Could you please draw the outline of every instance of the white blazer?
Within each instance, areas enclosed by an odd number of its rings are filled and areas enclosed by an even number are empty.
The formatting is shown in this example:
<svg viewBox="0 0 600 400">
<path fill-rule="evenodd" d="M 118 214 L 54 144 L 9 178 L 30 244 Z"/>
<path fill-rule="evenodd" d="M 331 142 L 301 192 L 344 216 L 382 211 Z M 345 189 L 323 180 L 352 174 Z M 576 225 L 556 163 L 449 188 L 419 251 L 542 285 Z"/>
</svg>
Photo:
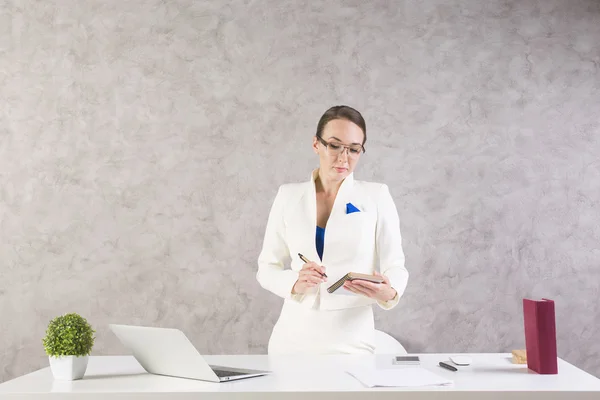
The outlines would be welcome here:
<svg viewBox="0 0 600 400">
<path fill-rule="evenodd" d="M 408 280 L 408 272 L 404 265 L 405 259 L 402 247 L 398 213 L 387 185 L 354 180 L 351 173 L 341 184 L 325 229 L 323 257 L 321 262 L 316 249 L 316 193 L 314 181 L 319 173 L 316 169 L 308 182 L 281 185 L 272 206 L 266 228 L 262 250 L 258 259 L 257 279 L 261 286 L 288 301 L 293 301 L 312 309 L 318 296 L 318 309 L 331 310 L 374 304 L 376 301 L 365 296 L 352 296 L 327 292 L 326 288 L 349 272 L 372 273 L 377 270 L 389 278 L 392 286 L 399 294 L 394 300 L 386 303 L 377 302 L 384 309 L 394 308 L 404 291 Z M 325 267 L 328 279 L 304 295 L 292 295 L 291 292 L 304 262 L 299 258 L 298 253 Z M 359 208 L 360 212 L 346 213 L 347 203 Z M 289 269 L 284 268 L 290 262 Z"/>
</svg>

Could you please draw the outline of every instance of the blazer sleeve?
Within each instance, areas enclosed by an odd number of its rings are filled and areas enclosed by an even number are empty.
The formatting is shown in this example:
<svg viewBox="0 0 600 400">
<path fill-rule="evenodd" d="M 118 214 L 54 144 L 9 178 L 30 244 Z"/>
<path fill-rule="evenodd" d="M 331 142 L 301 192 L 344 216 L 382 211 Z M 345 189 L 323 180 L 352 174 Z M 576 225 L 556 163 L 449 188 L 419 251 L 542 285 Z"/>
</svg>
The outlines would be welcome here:
<svg viewBox="0 0 600 400">
<path fill-rule="evenodd" d="M 392 300 L 385 302 L 377 302 L 380 307 L 387 310 L 395 307 L 404 292 L 407 285 L 409 275 L 408 271 L 405 267 L 405 258 L 403 250 L 398 213 L 388 187 L 385 183 L 382 187 L 378 200 L 378 215 L 376 231 L 376 248 L 378 255 L 380 272 L 389 278 L 391 285 L 397 292 L 397 296 Z"/>
<path fill-rule="evenodd" d="M 260 285 L 265 289 L 285 299 L 291 299 L 299 301 L 305 296 L 292 295 L 292 289 L 299 276 L 298 272 L 284 268 L 284 263 L 290 259 L 289 249 L 286 240 L 286 232 L 284 220 L 284 210 L 285 202 L 284 187 L 280 186 L 270 211 L 263 242 L 263 246 L 258 259 L 258 270 L 256 277 Z"/>
</svg>

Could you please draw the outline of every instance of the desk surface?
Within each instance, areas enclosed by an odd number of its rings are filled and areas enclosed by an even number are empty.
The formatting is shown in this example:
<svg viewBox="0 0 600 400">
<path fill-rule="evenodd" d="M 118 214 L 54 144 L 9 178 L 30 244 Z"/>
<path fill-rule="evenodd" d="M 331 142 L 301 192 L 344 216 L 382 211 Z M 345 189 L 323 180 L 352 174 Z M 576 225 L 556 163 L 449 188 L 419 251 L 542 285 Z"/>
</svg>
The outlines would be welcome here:
<svg viewBox="0 0 600 400">
<path fill-rule="evenodd" d="M 146 373 L 132 356 L 91 356 L 84 379 L 73 381 L 55 381 L 48 367 L 0 384 L 0 398 L 17 397 L 22 398 L 61 398 L 68 394 L 77 394 L 76 398 L 131 398 L 192 398 L 201 393 L 203 398 L 239 398 L 243 392 L 245 398 L 267 399 L 304 398 L 312 392 L 311 399 L 334 398 L 397 398 L 399 390 L 403 392 L 403 399 L 443 398 L 448 399 L 490 399 L 503 398 L 511 391 L 510 398 L 539 398 L 600 399 L 600 380 L 559 358 L 559 375 L 539 375 L 528 370 L 525 365 L 512 364 L 510 354 L 468 354 L 474 359 L 470 367 L 459 367 L 458 373 L 438 367 L 438 361 L 449 359 L 447 354 L 420 354 L 422 367 L 454 381 L 453 385 L 441 387 L 403 388 L 368 388 L 344 371 L 351 366 L 372 366 L 376 368 L 400 368 L 391 364 L 391 355 L 359 356 L 323 356 L 277 357 L 261 355 L 204 356 L 209 363 L 244 368 L 266 369 L 273 371 L 272 375 L 224 383 L 213 383 L 195 380 L 153 375 Z"/>
</svg>

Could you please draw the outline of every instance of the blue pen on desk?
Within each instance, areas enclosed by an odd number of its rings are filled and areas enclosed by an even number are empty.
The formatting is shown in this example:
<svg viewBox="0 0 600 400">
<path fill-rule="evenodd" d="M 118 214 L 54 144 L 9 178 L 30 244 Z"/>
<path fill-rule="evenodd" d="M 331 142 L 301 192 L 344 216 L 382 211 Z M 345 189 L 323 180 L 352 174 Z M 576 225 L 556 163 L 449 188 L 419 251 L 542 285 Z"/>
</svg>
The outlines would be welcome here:
<svg viewBox="0 0 600 400">
<path fill-rule="evenodd" d="M 459 370 L 455 367 L 449 364 L 442 361 L 440 361 L 439 364 L 442 367 L 448 369 L 452 371 L 457 371 Z"/>
<path fill-rule="evenodd" d="M 310 263 L 310 261 L 300 253 L 298 253 L 298 255 L 302 261 L 306 263 Z M 327 278 L 327 275 L 323 273 L 321 273 L 318 271 L 316 272 L 319 272 L 322 276 L 323 277 Z"/>
</svg>

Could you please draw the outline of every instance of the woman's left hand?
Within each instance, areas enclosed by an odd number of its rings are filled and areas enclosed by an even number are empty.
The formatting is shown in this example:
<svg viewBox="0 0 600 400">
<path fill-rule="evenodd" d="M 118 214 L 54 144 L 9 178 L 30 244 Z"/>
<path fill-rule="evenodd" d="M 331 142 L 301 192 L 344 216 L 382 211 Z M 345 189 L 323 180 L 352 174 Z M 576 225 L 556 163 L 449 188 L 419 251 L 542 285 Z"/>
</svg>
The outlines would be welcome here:
<svg viewBox="0 0 600 400">
<path fill-rule="evenodd" d="M 384 282 L 380 284 L 362 280 L 346 281 L 344 284 L 344 288 L 354 293 L 359 294 L 384 302 L 391 300 L 396 296 L 396 290 L 391 287 L 389 279 L 384 275 L 375 272 L 373 276 L 378 276 L 383 278 Z"/>
</svg>

